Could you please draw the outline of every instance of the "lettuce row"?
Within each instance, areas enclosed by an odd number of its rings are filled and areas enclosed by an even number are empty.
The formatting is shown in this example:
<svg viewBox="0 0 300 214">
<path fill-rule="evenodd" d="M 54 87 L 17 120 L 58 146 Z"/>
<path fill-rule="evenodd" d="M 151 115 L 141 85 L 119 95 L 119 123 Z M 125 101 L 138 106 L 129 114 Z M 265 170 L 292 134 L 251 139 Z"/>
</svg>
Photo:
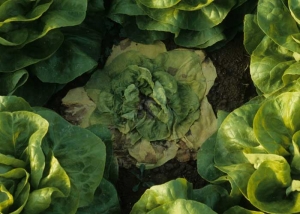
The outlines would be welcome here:
<svg viewBox="0 0 300 214">
<path fill-rule="evenodd" d="M 155 41 L 173 37 L 176 44 L 184 47 L 205 48 L 216 45 L 210 49 L 216 48 L 232 38 L 241 28 L 244 14 L 252 12 L 256 5 L 257 1 L 237 0 L 214 1 L 212 0 L 178 0 L 166 1 L 144 0 L 114 0 L 110 9 L 109 18 L 123 26 L 126 34 L 131 40 L 142 43 L 152 43 Z"/>
<path fill-rule="evenodd" d="M 246 15 L 244 27 L 244 44 L 246 49 L 251 56 L 250 70 L 252 79 L 256 87 L 258 92 L 267 96 L 272 93 L 299 78 L 299 57 L 300 52 L 299 37 L 300 33 L 299 28 L 299 7 L 298 1 L 288 0 L 290 1 L 272 0 L 259 0 L 256 15 Z"/>
<path fill-rule="evenodd" d="M 97 66 L 100 55 L 101 34 L 102 34 L 101 24 L 96 24 L 102 20 L 104 8 L 102 0 L 81 1 L 69 0 L 57 1 L 59 0 L 26 0 L 22 1 L 14 0 L 0 1 L 0 50 L 1 54 L 0 59 L 0 95 L 7 95 L 14 94 L 24 96 L 26 100 L 36 104 L 44 104 L 50 96 L 62 86 L 79 76 L 93 69 Z M 34 96 L 39 89 L 43 92 L 43 96 Z"/>
<path fill-rule="evenodd" d="M 50 110 L 42 108 L 33 108 L 21 98 L 13 96 L 0 97 L 0 136 L 1 140 L 0 145 L 0 190 L 1 200 L 0 213 L 76 213 L 78 208 L 87 206 L 93 202 L 94 194 L 102 179 L 104 171 L 106 155 L 105 150 L 105 146 L 101 139 L 91 132 L 82 128 L 71 125 L 61 117 Z"/>
</svg>

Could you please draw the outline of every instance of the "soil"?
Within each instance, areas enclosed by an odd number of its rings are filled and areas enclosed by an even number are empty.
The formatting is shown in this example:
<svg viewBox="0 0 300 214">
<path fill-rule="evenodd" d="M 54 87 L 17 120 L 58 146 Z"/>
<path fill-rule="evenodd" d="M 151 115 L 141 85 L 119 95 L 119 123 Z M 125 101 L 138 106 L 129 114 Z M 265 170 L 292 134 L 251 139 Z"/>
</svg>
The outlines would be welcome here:
<svg viewBox="0 0 300 214">
<path fill-rule="evenodd" d="M 223 110 L 229 112 L 237 108 L 256 95 L 255 88 L 252 83 L 249 70 L 249 64 L 250 58 L 243 46 L 243 35 L 239 34 L 223 48 L 207 54 L 213 62 L 216 68 L 218 76 L 213 87 L 208 95 L 208 100 L 212 105 L 216 114 L 218 110 Z M 116 186 L 119 196 L 122 214 L 130 213 L 132 207 L 139 199 L 144 192 L 148 188 L 147 184 L 150 182 L 156 185 L 161 184 L 180 177 L 185 178 L 192 183 L 194 188 L 197 189 L 202 187 L 208 183 L 201 178 L 197 172 L 197 165 L 196 161 L 183 162 L 179 162 L 176 160 L 171 160 L 162 166 L 151 170 L 145 170 L 142 178 L 138 177 L 141 175 L 140 169 L 133 167 L 128 169 L 124 168 L 119 168 L 119 178 L 116 184 Z M 63 90 L 58 93 L 47 103 L 46 107 L 50 108 L 62 114 L 61 100 L 71 88 L 82 86 L 86 83 L 89 78 L 89 75 L 84 75 L 66 86 Z M 140 184 L 138 188 L 134 191 L 135 186 Z"/>
</svg>

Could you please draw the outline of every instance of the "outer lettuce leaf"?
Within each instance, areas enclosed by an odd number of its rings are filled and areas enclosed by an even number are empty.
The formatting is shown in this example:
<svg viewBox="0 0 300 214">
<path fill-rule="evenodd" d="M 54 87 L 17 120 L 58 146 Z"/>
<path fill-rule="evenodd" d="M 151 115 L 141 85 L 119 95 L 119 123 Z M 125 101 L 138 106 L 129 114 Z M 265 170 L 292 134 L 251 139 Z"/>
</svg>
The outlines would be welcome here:
<svg viewBox="0 0 300 214">
<path fill-rule="evenodd" d="M 150 189 L 146 190 L 139 200 L 139 201 L 135 203 L 130 213 L 132 214 L 139 213 L 172 213 L 176 212 L 185 213 L 207 213 L 211 214 L 216 213 L 204 204 L 192 200 L 192 185 L 185 180 L 186 179 L 179 179 L 173 180 L 161 185 L 152 186 Z"/>
<path fill-rule="evenodd" d="M 94 192 L 100 183 L 103 176 L 105 161 L 105 147 L 101 139 L 96 136 L 89 131 L 72 125 L 55 113 L 46 109 L 35 109 L 35 112 L 22 98 L 13 97 L 1 97 L 0 113 L 1 121 L 1 139 L 0 154 L 1 158 L 0 177 L 0 183 L 3 194 L 6 195 L 1 203 L 1 212 L 18 213 L 76 213 L 77 207 L 86 206 L 93 200 Z"/>
</svg>

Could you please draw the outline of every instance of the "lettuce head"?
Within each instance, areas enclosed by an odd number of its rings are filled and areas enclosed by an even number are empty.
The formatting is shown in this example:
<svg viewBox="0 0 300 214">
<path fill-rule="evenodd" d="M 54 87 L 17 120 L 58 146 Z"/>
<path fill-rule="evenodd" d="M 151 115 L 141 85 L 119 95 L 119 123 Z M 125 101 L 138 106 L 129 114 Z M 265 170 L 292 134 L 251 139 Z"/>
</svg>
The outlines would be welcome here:
<svg viewBox="0 0 300 214">
<path fill-rule="evenodd" d="M 88 206 L 93 200 L 95 190 L 99 185 L 103 176 L 105 164 L 105 146 L 101 139 L 89 131 L 70 124 L 57 114 L 50 110 L 41 108 L 33 108 L 21 98 L 13 96 L 1 97 L 0 98 L 0 213 L 59 213 L 63 214 L 70 213 L 76 213 L 78 208 Z"/>
<path fill-rule="evenodd" d="M 112 128 L 115 134 L 115 141 L 124 149 L 129 149 L 130 154 L 140 162 L 151 164 L 162 164 L 175 156 L 178 149 L 177 141 L 181 141 L 191 149 L 197 150 L 201 144 L 215 129 L 215 117 L 211 107 L 207 101 L 206 96 L 215 79 L 215 70 L 210 60 L 200 51 L 178 49 L 171 51 L 166 51 L 165 46 L 161 42 L 151 45 L 142 45 L 125 39 L 120 45 L 115 47 L 111 56 L 108 60 L 104 69 L 95 72 L 84 88 L 80 89 L 81 97 L 86 96 L 83 107 L 78 104 L 78 94 L 71 95 L 74 99 L 64 98 L 65 105 L 74 106 L 69 110 L 69 115 L 77 114 L 76 120 L 83 126 L 88 126 L 100 123 Z"/>
<path fill-rule="evenodd" d="M 81 1 L 73 0 L 6 0 L 0 2 L 0 95 L 9 95 L 13 94 L 24 97 L 28 101 L 35 104 L 42 105 L 48 100 L 50 96 L 65 84 L 73 80 L 77 77 L 93 69 L 97 66 L 100 55 L 100 48 L 102 32 L 101 26 L 104 8 L 102 0 L 85 0 Z"/>
<path fill-rule="evenodd" d="M 211 146 L 211 152 L 199 151 L 198 158 L 198 171 L 203 178 L 215 183 L 220 183 L 226 180 L 230 182 L 233 191 L 238 191 L 255 207 L 261 211 L 268 213 L 300 213 L 299 175 L 300 171 L 299 146 L 300 126 L 299 119 L 299 108 L 300 102 L 299 83 L 293 84 L 287 90 L 276 93 L 266 99 L 261 97 L 252 100 L 228 115 L 221 124 L 216 135 L 208 141 L 204 143 L 203 147 Z"/>
</svg>

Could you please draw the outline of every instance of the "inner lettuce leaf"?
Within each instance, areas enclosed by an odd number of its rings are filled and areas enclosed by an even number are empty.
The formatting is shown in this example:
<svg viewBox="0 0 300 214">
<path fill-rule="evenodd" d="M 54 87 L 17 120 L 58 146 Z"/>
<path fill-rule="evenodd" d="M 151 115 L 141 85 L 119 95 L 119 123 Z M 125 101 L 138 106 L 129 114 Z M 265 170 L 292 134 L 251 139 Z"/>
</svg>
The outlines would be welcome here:
<svg viewBox="0 0 300 214">
<path fill-rule="evenodd" d="M 118 46 L 114 47 L 111 55 L 108 59 L 103 70 L 96 71 L 83 89 L 78 88 L 71 90 L 63 100 L 63 104 L 68 107 L 66 117 L 83 127 L 98 124 L 102 124 L 110 127 L 115 130 L 115 136 L 118 147 L 125 149 L 140 163 L 147 163 L 146 167 L 155 167 L 175 157 L 180 141 L 185 147 L 195 151 L 201 146 L 202 142 L 216 130 L 216 119 L 212 109 L 206 98 L 207 93 L 213 84 L 216 74 L 215 69 L 211 62 L 202 51 L 179 49 L 171 51 L 166 51 L 165 46 L 160 42 L 150 45 L 144 45 L 125 40 Z M 81 97 L 83 101 L 78 100 L 79 92 Z"/>
<path fill-rule="evenodd" d="M 300 213 L 299 198 L 299 148 L 300 124 L 298 120 L 299 116 L 298 106 L 300 103 L 299 85 L 294 83 L 285 90 L 273 94 L 267 98 L 262 96 L 255 99 L 235 110 L 226 117 L 220 126 L 217 133 L 213 139 L 204 143 L 203 148 L 210 146 L 214 148 L 214 152 L 207 153 L 199 151 L 198 157 L 198 161 L 203 160 L 207 164 L 198 164 L 198 171 L 202 177 L 214 183 L 224 183 L 224 176 L 229 180 L 232 188 L 238 187 L 241 194 L 254 206 L 261 211 L 269 213 Z"/>
<path fill-rule="evenodd" d="M 284 1 L 278 0 L 274 1 L 268 0 L 259 0 L 257 8 L 257 15 L 245 15 L 244 36 L 244 44 L 246 49 L 251 56 L 250 71 L 252 79 L 259 92 L 267 97 L 274 92 L 283 88 L 290 83 L 299 78 L 299 56 L 300 52 L 299 39 L 299 19 L 296 18 L 299 16 L 299 5 L 297 1 Z"/>
<path fill-rule="evenodd" d="M 93 200 L 95 190 L 99 185 L 103 176 L 105 164 L 105 146 L 101 139 L 89 131 L 70 124 L 57 114 L 50 110 L 41 108 L 32 108 L 26 101 L 21 98 L 13 96 L 3 97 L 0 97 L 0 124 L 1 128 L 0 135 L 1 140 L 0 153 L 0 163 L 1 213 L 76 213 L 78 208 L 89 205 Z"/>
<path fill-rule="evenodd" d="M 219 47 L 229 41 L 241 28 L 244 15 L 253 11 L 256 7 L 257 1 L 253 1 L 241 0 L 243 1 L 233 0 L 220 1 L 206 0 L 193 1 L 185 0 L 159 1 L 135 0 L 114 0 L 112 4 L 108 15 L 110 19 L 122 25 L 127 37 L 134 41 L 146 44 L 150 44 L 156 41 L 168 38 L 173 38 L 176 44 L 184 47 L 195 48 L 209 48 L 212 50 Z M 217 47 L 211 47 L 215 45 Z"/>
<path fill-rule="evenodd" d="M 1 84 L 0 91 L 0 95 L 6 95 L 15 94 L 20 95 L 35 105 L 43 105 L 55 91 L 49 89 L 42 99 L 32 99 L 38 90 L 33 90 L 26 82 L 33 76 L 38 77 L 38 81 L 34 80 L 33 84 L 40 84 L 37 82 L 57 84 L 56 88 L 60 88 L 65 84 L 73 80 L 77 77 L 95 68 L 100 57 L 101 39 L 104 30 L 100 27 L 95 27 L 99 20 L 104 19 L 104 6 L 102 0 L 85 1 L 63 0 L 64 1 L 53 0 L 31 1 L 27 0 L 22 2 L 16 1 L 5 1 L 0 4 L 0 50 L 1 54 L 0 59 L 0 77 L 11 83 L 11 85 Z M 21 93 L 13 93 L 18 89 Z M 96 11 L 99 14 L 95 16 Z M 93 21 L 90 16 L 94 17 Z M 99 26 L 103 26 L 100 22 Z"/>
</svg>

